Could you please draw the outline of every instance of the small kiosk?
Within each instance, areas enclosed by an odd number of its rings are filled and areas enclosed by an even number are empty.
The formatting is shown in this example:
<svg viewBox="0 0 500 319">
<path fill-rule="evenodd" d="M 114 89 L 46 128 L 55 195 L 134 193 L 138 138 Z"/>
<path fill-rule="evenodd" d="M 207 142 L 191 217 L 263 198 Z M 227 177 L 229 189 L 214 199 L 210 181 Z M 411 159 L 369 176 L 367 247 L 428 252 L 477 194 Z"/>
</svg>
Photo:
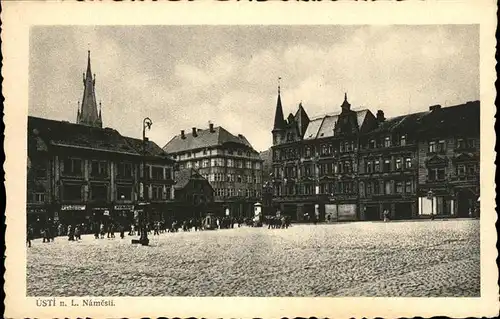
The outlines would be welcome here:
<svg viewBox="0 0 500 319">
<path fill-rule="evenodd" d="M 253 223 L 254 227 L 261 227 L 262 225 L 262 204 L 257 202 L 257 203 L 254 204 L 254 214 Z"/>
<path fill-rule="evenodd" d="M 211 213 L 207 213 L 207 216 L 203 219 L 202 224 L 203 229 L 208 230 L 213 230 L 218 228 L 216 220 L 217 218 Z"/>
</svg>

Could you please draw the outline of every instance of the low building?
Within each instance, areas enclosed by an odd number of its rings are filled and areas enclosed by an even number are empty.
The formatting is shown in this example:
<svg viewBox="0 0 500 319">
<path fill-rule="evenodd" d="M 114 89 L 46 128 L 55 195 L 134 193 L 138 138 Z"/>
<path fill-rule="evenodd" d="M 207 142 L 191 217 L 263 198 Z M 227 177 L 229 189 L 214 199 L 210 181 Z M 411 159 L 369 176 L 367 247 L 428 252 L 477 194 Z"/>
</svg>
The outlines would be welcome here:
<svg viewBox="0 0 500 319">
<path fill-rule="evenodd" d="M 85 223 L 95 220 L 123 219 L 131 221 L 134 217 L 135 206 L 140 200 L 151 201 L 152 205 L 166 203 L 173 195 L 173 179 L 172 172 L 174 161 L 161 148 L 151 141 L 146 141 L 146 153 L 142 153 L 142 140 L 125 137 L 113 129 L 75 124 L 63 121 L 57 121 L 29 116 L 28 121 L 28 144 L 27 205 L 28 221 L 54 219 L 66 224 L 77 223 Z M 146 174 L 145 189 L 141 181 L 143 161 L 149 174 Z"/>
<path fill-rule="evenodd" d="M 173 218 L 177 220 L 184 220 L 192 218 L 200 219 L 204 217 L 209 213 L 217 209 L 217 208 L 214 204 L 214 191 L 207 179 L 202 176 L 199 172 L 192 168 L 188 168 L 175 172 L 174 199 L 175 199 L 173 213 Z"/>
<path fill-rule="evenodd" d="M 254 203 L 259 202 L 262 195 L 262 161 L 257 152 L 242 134 L 234 135 L 223 128 L 210 124 L 208 129 L 193 128 L 189 134 L 184 131 L 174 137 L 163 147 L 164 151 L 173 156 L 178 163 L 180 169 L 195 169 L 211 183 L 215 193 L 215 203 L 220 205 L 215 213 L 222 214 L 226 212 L 235 217 L 253 217 Z"/>
</svg>

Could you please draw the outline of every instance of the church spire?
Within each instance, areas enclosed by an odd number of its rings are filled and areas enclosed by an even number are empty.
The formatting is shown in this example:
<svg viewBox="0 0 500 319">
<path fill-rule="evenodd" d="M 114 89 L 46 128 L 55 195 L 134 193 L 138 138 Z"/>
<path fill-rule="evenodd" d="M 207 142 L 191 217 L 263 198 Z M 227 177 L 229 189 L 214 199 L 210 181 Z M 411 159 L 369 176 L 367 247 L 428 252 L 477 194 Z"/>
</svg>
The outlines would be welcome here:
<svg viewBox="0 0 500 319">
<path fill-rule="evenodd" d="M 345 110 L 349 111 L 351 106 L 347 99 L 347 94 L 345 91 L 344 100 L 341 106 L 342 109 Z"/>
<path fill-rule="evenodd" d="M 90 49 L 88 52 L 88 57 L 86 73 L 84 73 L 83 84 L 84 82 L 84 90 L 80 115 L 78 120 L 78 124 L 88 125 L 89 126 L 102 127 L 102 120 L 101 116 L 98 112 L 95 93 L 95 73 L 93 78 L 92 76 L 90 54 Z"/>
<path fill-rule="evenodd" d="M 276 108 L 274 122 L 273 130 L 277 130 L 282 129 L 285 127 L 285 122 L 284 118 L 283 111 L 280 94 L 280 83 L 281 77 L 279 77 L 278 80 L 278 95 Z"/>
</svg>

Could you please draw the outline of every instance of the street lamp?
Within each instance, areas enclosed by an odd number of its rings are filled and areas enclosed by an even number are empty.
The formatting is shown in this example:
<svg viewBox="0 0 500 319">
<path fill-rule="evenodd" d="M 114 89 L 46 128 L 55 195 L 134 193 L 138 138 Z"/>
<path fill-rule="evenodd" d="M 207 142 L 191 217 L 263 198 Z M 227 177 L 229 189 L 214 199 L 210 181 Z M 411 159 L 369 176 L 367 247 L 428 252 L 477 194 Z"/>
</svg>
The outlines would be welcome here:
<svg viewBox="0 0 500 319">
<path fill-rule="evenodd" d="M 146 193 L 146 128 L 150 131 L 152 124 L 152 120 L 148 117 L 143 119 L 142 151 L 143 181 L 142 179 L 143 191 L 143 201 L 147 200 L 149 196 Z M 145 246 L 149 244 L 148 233 L 147 235 L 146 218 L 147 214 L 146 213 L 146 206 L 144 202 L 143 205 L 141 215 L 142 215 L 141 220 L 140 230 L 141 234 L 140 233 L 139 243 Z"/>
</svg>

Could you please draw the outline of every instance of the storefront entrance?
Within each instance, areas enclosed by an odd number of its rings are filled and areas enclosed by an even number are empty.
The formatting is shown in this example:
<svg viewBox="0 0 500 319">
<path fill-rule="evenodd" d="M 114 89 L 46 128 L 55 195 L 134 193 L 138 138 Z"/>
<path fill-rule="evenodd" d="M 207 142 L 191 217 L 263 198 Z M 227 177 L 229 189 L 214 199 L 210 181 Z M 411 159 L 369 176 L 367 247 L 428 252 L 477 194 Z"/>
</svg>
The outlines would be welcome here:
<svg viewBox="0 0 500 319">
<path fill-rule="evenodd" d="M 471 217 L 472 214 L 469 214 L 474 212 L 475 207 L 474 205 L 477 199 L 477 196 L 470 190 L 468 189 L 464 189 L 457 192 L 457 217 Z"/>
<path fill-rule="evenodd" d="M 365 220 L 370 221 L 374 221 L 379 220 L 381 219 L 378 205 L 376 206 L 366 206 L 365 209 Z"/>
</svg>

